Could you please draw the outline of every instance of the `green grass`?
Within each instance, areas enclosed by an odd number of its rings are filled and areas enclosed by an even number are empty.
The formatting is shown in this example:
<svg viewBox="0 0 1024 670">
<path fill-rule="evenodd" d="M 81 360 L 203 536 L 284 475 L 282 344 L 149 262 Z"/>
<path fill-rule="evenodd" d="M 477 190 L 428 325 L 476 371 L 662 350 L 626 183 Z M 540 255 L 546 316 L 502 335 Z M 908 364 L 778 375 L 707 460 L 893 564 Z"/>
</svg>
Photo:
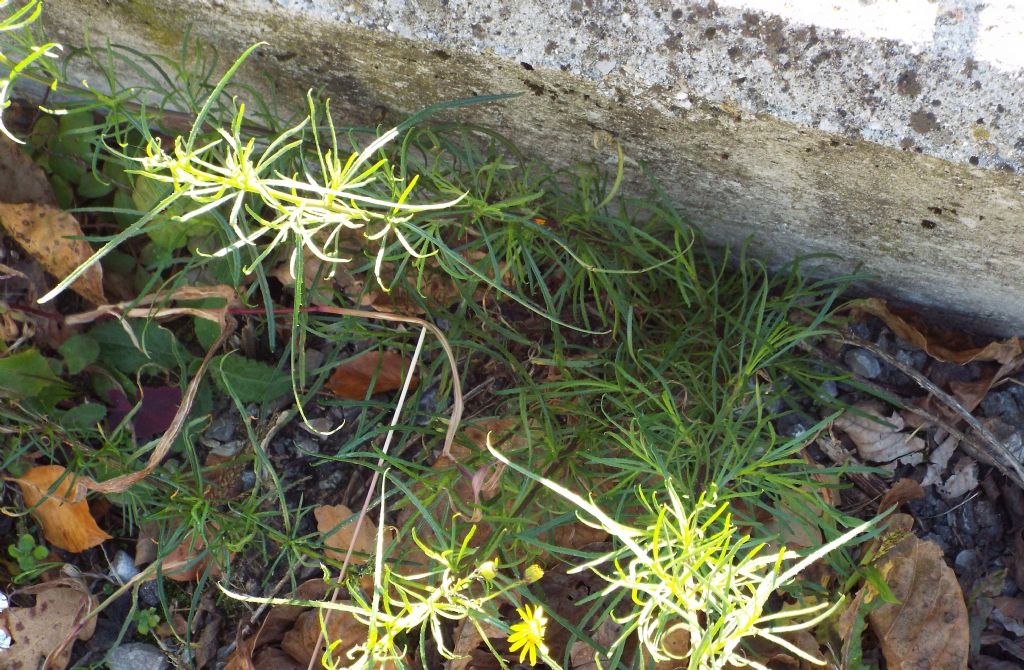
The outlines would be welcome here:
<svg viewBox="0 0 1024 670">
<path fill-rule="evenodd" d="M 241 102 L 260 100 L 234 83 L 212 63 L 196 59 L 186 40 L 180 62 L 145 56 L 147 86 L 127 90 L 110 74 L 107 94 L 65 90 L 68 122 L 40 124 L 30 138 L 35 155 L 69 203 L 102 224 L 86 234 L 100 250 L 93 260 L 135 273 L 137 295 L 189 285 L 227 283 L 238 286 L 251 330 L 270 378 L 305 369 L 307 347 L 316 343 L 332 361 L 349 355 L 352 340 L 410 353 L 415 328 L 303 311 L 308 299 L 300 292 L 286 317 L 288 295 L 272 287 L 269 269 L 290 257 L 300 277 L 304 255 L 292 251 L 325 242 L 312 235 L 330 213 L 333 227 L 366 220 L 372 239 L 337 237 L 326 257 L 352 256 L 342 269 L 363 282 L 361 296 L 332 288 L 319 298 L 343 307 L 384 287 L 441 325 L 457 359 L 471 425 L 492 417 L 515 419 L 512 435 L 493 435 L 494 449 L 459 438 L 475 454 L 458 469 L 431 469 L 444 433 L 454 377 L 439 342 L 427 338 L 418 372 L 421 382 L 406 401 L 389 453 L 380 450 L 394 407 L 375 398 L 360 402 L 353 433 L 313 459 L 313 468 L 348 464 L 366 480 L 377 471 L 385 481 L 369 509 L 399 531 L 370 567 L 378 589 L 368 596 L 350 571 L 346 593 L 373 630 L 361 662 L 380 661 L 412 643 L 425 665 L 429 646 L 445 647 L 444 625 L 465 618 L 512 632 L 501 605 L 539 604 L 570 633 L 565 655 L 547 662 L 567 667 L 574 640 L 593 648 L 607 668 L 639 667 L 663 654 L 662 637 L 684 620 L 696 646 L 688 667 L 712 668 L 743 653 L 749 636 L 772 637 L 771 624 L 784 598 L 813 597 L 823 613 L 835 599 L 794 572 L 795 557 L 779 553 L 788 526 L 821 536 L 821 546 L 801 548 L 814 557 L 856 540 L 848 531 L 858 523 L 823 503 L 818 477 L 841 474 L 806 464 L 800 452 L 827 421 L 796 437 L 778 436 L 773 425 L 838 373 L 803 355 L 800 347 L 827 332 L 849 278 L 812 280 L 813 258 L 772 273 L 749 254 L 711 249 L 652 182 L 639 198 L 619 193 L 624 157 L 610 174 L 589 164 L 558 172 L 518 151 L 513 141 L 489 129 L 421 117 L 367 155 L 359 153 L 380 131 L 334 126 L 320 101 L 280 122 L 277 108 L 258 108 L 250 125 Z M 228 383 L 206 385 L 169 461 L 126 492 L 109 496 L 119 537 L 132 538 L 143 528 L 159 541 L 158 561 L 181 543 L 203 541 L 192 558 L 210 563 L 195 585 L 177 585 L 158 575 L 159 617 L 170 622 L 176 605 L 195 615 L 201 595 L 216 583 L 245 601 L 287 602 L 264 597 L 276 580 L 322 561 L 321 539 L 307 530 L 314 501 L 298 499 L 261 447 L 272 413 L 264 406 L 250 419 L 248 394 L 260 391 Z M 0 470 L 13 475 L 33 457 L 101 480 L 141 468 L 153 444 L 135 444 L 125 424 L 111 430 L 62 427 L 58 404 L 3 400 L 4 450 Z M 167 341 L 138 378 L 101 358 L 86 376 L 68 376 L 77 399 L 99 399 L 113 385 L 131 393 L 140 379 L 185 388 L 211 336 L 187 319 L 147 333 L 148 342 Z M 235 499 L 219 498 L 211 489 L 198 442 L 218 390 L 229 395 L 246 433 L 245 466 L 253 472 L 255 485 Z M 525 575 L 538 561 L 550 570 L 593 568 L 604 587 L 582 602 L 579 616 L 567 617 Z M 510 463 L 494 496 L 477 508 L 448 494 L 477 468 L 496 466 L 499 456 Z M 314 404 L 341 404 L 318 393 L 331 369 L 290 375 L 299 422 Z M 619 534 L 598 548 L 559 546 L 553 533 L 578 519 Z M 141 57 L 128 49 L 113 47 L 71 53 L 112 70 Z M 234 569 L 241 555 L 266 567 L 255 594 Z M 597 627 L 611 615 L 622 621 L 622 637 L 610 648 L 598 642 Z M 325 188 L 385 202 L 332 200 L 304 219 Z M 385 569 L 421 555 L 431 557 L 425 573 L 412 577 Z M 857 565 L 839 550 L 827 557 L 841 584 Z M 173 143 L 172 108 L 198 120 Z M 643 589 L 622 572 L 631 559 L 643 563 Z M 365 160 L 363 171 L 345 170 L 349 151 Z M 750 609 L 746 628 L 731 618 Z M 81 169 L 61 174 L 57 165 L 69 162 Z"/>
</svg>

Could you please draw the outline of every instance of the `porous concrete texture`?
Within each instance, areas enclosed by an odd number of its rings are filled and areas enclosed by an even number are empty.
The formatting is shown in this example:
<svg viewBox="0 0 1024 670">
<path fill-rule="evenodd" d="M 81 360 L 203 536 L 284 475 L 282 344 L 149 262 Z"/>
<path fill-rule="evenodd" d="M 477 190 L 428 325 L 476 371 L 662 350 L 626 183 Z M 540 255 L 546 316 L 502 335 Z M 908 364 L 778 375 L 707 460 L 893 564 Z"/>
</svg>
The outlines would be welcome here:
<svg viewBox="0 0 1024 670">
<path fill-rule="evenodd" d="M 595 132 L 618 137 L 630 157 L 648 166 L 683 212 L 719 243 L 736 244 L 752 237 L 754 251 L 774 262 L 811 252 L 832 252 L 844 258 L 837 271 L 857 266 L 880 277 L 878 284 L 899 297 L 976 319 L 979 326 L 1001 332 L 1024 329 L 1024 88 L 1024 6 L 1014 0 L 708 0 L 569 1 L 537 0 L 48 0 L 47 21 L 55 38 L 78 43 L 86 26 L 94 43 L 106 39 L 176 54 L 185 26 L 202 42 L 233 56 L 254 41 L 268 41 L 244 75 L 257 81 L 256 70 L 276 80 L 281 101 L 300 101 L 307 88 L 323 86 L 341 117 L 353 122 L 375 121 L 385 112 L 407 113 L 440 101 L 487 93 L 525 92 L 519 99 L 455 112 L 454 117 L 500 128 L 525 149 L 561 165 L 594 156 L 590 141 Z M 628 188 L 638 187 L 645 179 L 633 170 Z"/>
</svg>

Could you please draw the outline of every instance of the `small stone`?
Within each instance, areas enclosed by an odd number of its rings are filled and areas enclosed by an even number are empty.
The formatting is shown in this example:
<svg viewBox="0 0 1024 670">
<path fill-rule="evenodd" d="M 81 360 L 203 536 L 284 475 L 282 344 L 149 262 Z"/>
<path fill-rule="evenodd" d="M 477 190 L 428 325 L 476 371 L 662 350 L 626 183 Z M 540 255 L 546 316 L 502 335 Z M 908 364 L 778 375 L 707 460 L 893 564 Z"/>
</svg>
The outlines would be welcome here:
<svg viewBox="0 0 1024 670">
<path fill-rule="evenodd" d="M 324 353 L 316 349 L 310 348 L 306 350 L 305 357 L 305 368 L 308 374 L 314 374 L 319 369 L 326 357 Z"/>
<path fill-rule="evenodd" d="M 325 477 L 318 482 L 318 488 L 323 491 L 339 489 L 344 478 L 344 474 L 340 471 L 335 471 Z"/>
<path fill-rule="evenodd" d="M 871 330 L 866 323 L 854 323 L 848 327 L 849 332 L 853 335 L 863 340 L 871 340 Z"/>
<path fill-rule="evenodd" d="M 873 379 L 879 376 L 882 371 L 882 367 L 878 360 L 871 353 L 864 350 L 855 348 L 847 352 L 844 358 L 846 365 L 857 375 L 867 379 Z"/>
<path fill-rule="evenodd" d="M 250 470 L 247 470 L 242 473 L 240 477 L 240 486 L 243 492 L 250 490 L 256 485 L 256 474 Z"/>
<path fill-rule="evenodd" d="M 237 419 L 231 414 L 226 412 L 214 418 L 210 425 L 203 434 L 206 438 L 223 442 L 228 442 L 233 439 L 237 429 Z"/>
<path fill-rule="evenodd" d="M 115 554 L 111 562 L 111 568 L 112 576 L 122 584 L 128 582 L 139 573 L 139 569 L 135 566 L 133 558 L 126 552 L 122 550 L 118 550 Z"/>
<path fill-rule="evenodd" d="M 963 574 L 970 574 L 978 566 L 978 553 L 973 549 L 964 549 L 957 554 L 954 560 L 954 565 L 958 573 Z"/>
<path fill-rule="evenodd" d="M 293 439 L 294 449 L 301 455 L 305 455 L 314 454 L 319 452 L 319 445 L 317 441 L 308 435 L 300 434 L 296 434 Z"/>
<path fill-rule="evenodd" d="M 139 597 L 141 602 L 147 607 L 156 607 L 160 604 L 159 593 L 156 581 L 150 580 L 142 584 L 139 589 Z"/>
<path fill-rule="evenodd" d="M 165 670 L 170 667 L 166 657 L 156 646 L 145 643 L 132 643 L 121 645 L 112 651 L 108 657 L 107 662 L 110 670 Z"/>
<path fill-rule="evenodd" d="M 918 371 L 922 371 L 927 362 L 927 355 L 923 351 L 915 350 L 898 349 L 895 354 L 896 360 L 905 366 L 909 367 Z"/>
<path fill-rule="evenodd" d="M 826 397 L 837 398 L 839 391 L 837 383 L 833 380 L 825 380 L 819 387 L 819 396 Z"/>
<path fill-rule="evenodd" d="M 307 432 L 313 434 L 319 439 L 325 439 L 327 433 L 331 433 L 338 426 L 331 415 L 311 419 L 299 423 L 300 427 Z"/>
<path fill-rule="evenodd" d="M 238 454 L 248 443 L 242 440 L 234 440 L 226 443 L 215 443 L 210 447 L 211 453 L 224 458 L 231 458 Z"/>
<path fill-rule="evenodd" d="M 788 437 L 794 437 L 806 432 L 814 423 L 814 421 L 802 413 L 793 413 L 782 416 L 776 423 L 776 431 L 781 435 Z"/>
<path fill-rule="evenodd" d="M 987 417 L 1001 417 L 1005 418 L 1014 416 L 1020 412 L 1020 408 L 1011 393 L 1007 391 L 991 391 L 981 402 L 981 407 Z"/>
</svg>

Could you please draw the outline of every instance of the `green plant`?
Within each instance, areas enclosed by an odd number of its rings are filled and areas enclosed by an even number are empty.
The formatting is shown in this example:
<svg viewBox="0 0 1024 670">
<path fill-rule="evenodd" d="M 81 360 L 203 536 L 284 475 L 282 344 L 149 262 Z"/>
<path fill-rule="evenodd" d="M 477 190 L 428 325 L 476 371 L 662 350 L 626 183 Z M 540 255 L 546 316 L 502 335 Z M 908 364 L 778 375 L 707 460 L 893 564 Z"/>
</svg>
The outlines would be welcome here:
<svg viewBox="0 0 1024 670">
<path fill-rule="evenodd" d="M 444 626 L 454 621 L 502 631 L 520 654 L 556 667 L 570 658 L 552 659 L 543 639 L 549 616 L 612 668 L 645 663 L 627 653 L 636 638 L 652 659 L 665 658 L 664 636 L 681 629 L 690 636 L 689 667 L 705 669 L 751 660 L 745 644 L 756 636 L 788 646 L 778 634 L 816 624 L 833 611 L 826 600 L 798 579 L 801 568 L 820 558 L 846 577 L 856 566 L 838 549 L 866 532 L 815 496 L 816 476 L 839 471 L 811 469 L 797 454 L 828 420 L 787 438 L 774 427 L 836 373 L 802 356 L 798 347 L 827 331 L 846 280 L 812 282 L 799 262 L 773 275 L 744 253 L 730 256 L 709 248 L 656 188 L 642 199 L 618 195 L 626 163 L 620 147 L 611 174 L 590 165 L 557 172 L 521 154 L 511 141 L 487 129 L 415 118 L 388 130 L 335 127 L 328 105 L 308 95 L 306 110 L 284 123 L 267 106 L 246 114 L 260 100 L 232 82 L 251 48 L 220 77 L 184 41 L 180 60 L 151 58 L 120 47 L 77 51 L 71 57 L 133 66 L 147 84 L 131 90 L 107 67 L 107 92 L 78 91 L 52 137 L 38 143 L 58 184 L 65 179 L 68 203 L 85 201 L 107 227 L 92 257 L 43 298 L 52 299 L 94 262 L 128 264 L 140 295 L 194 283 L 231 283 L 245 304 L 235 316 L 263 314 L 250 325 L 268 363 L 233 352 L 213 359 L 213 381 L 233 402 L 251 448 L 252 489 L 232 500 L 211 495 L 195 434 L 212 405 L 199 399 L 171 459 L 125 493 L 112 495 L 128 535 L 144 524 L 155 529 L 160 561 L 184 544 L 192 565 L 217 565 L 226 594 L 251 602 L 301 604 L 351 613 L 371 631 L 355 655 L 354 668 L 391 660 L 402 666 L 405 650 L 416 645 L 424 666 L 428 644 L 447 654 Z M 310 340 L 334 355 L 350 340 L 370 340 L 382 348 L 413 349 L 403 332 L 347 317 L 336 319 L 305 311 L 313 291 L 329 303 L 372 301 L 382 288 L 445 324 L 462 378 L 476 380 L 479 413 L 519 419 L 516 450 L 493 450 L 520 478 L 505 474 L 491 500 L 456 500 L 450 492 L 491 465 L 489 451 L 441 474 L 423 462 L 445 414 L 431 393 L 455 384 L 447 359 L 423 345 L 419 386 L 393 408 L 377 398 L 354 404 L 357 429 L 322 453 L 309 454 L 314 466 L 343 462 L 384 476 L 393 489 L 372 490 L 380 527 L 403 520 L 395 543 L 377 536 L 373 591 L 365 594 L 354 574 L 342 575 L 347 604 L 253 597 L 233 588 L 232 552 L 255 552 L 274 574 L 318 561 L 320 540 L 299 530 L 312 502 L 294 502 L 264 449 L 265 406 L 252 421 L 250 405 L 278 395 L 289 373 L 300 415 L 306 403 L 341 404 L 315 395 L 329 371 L 304 372 Z M 147 378 L 182 387 L 217 334 L 201 328 L 128 327 L 110 321 L 86 333 L 98 352 L 63 350 L 69 369 L 104 368 L 97 394 L 116 385 L 129 394 Z M 101 479 L 135 468 L 151 445 L 132 442 L 128 419 L 108 432 L 95 431 L 96 419 L 73 431 L 57 417 L 18 407 L 5 414 L 10 424 L 33 425 L 3 464 L 34 451 Z M 580 604 L 580 617 L 568 621 L 529 589 L 533 560 L 567 563 L 576 572 L 592 570 L 607 586 Z M 595 552 L 556 546 L 550 534 L 578 518 L 617 537 L 610 550 Z M 296 285 L 284 353 L 276 345 L 279 295 L 269 288 L 269 268 L 283 261 Z M 308 264 L 323 262 L 322 276 L 344 261 L 363 289 L 348 295 L 304 280 Z M 802 554 L 775 548 L 785 535 L 764 516 L 830 537 Z M 593 631 L 608 616 L 625 626 L 612 648 L 600 648 Z M 772 601 L 782 593 L 818 598 L 811 608 L 782 610 Z M 165 125 L 173 107 L 186 111 L 192 130 L 178 136 Z M 418 551 L 427 558 L 412 576 L 392 567 L 413 561 Z M 195 606 L 211 575 L 205 569 L 190 595 Z M 494 531 L 476 546 L 469 544 L 478 522 Z M 519 611 L 519 623 L 502 620 L 502 604 Z M 56 174 L 73 162 L 74 175 Z M 150 623 L 153 609 L 136 613 Z"/>
<path fill-rule="evenodd" d="M 15 579 L 15 583 L 23 583 L 32 579 L 44 570 L 52 566 L 52 563 L 44 563 L 49 555 L 49 550 L 44 544 L 36 544 L 35 537 L 28 533 L 23 533 L 18 536 L 17 542 L 8 546 L 7 551 L 10 556 L 15 559 L 21 572 Z"/>
<path fill-rule="evenodd" d="M 131 618 L 135 622 L 137 633 L 141 636 L 145 636 L 156 629 L 160 622 L 160 617 L 157 613 L 156 608 L 151 607 L 146 609 L 139 608 L 134 611 Z"/>
<path fill-rule="evenodd" d="M 629 614 L 616 618 L 613 606 L 601 605 L 624 628 L 615 646 L 623 645 L 628 637 L 635 634 L 653 662 L 686 660 L 690 670 L 716 670 L 729 666 L 749 666 L 764 670 L 768 668 L 742 652 L 745 638 L 759 637 L 775 643 L 810 663 L 824 664 L 780 635 L 813 627 L 834 613 L 843 599 L 831 604 L 824 602 L 804 608 L 770 611 L 769 600 L 781 589 L 788 587 L 805 568 L 834 550 L 848 544 L 869 531 L 872 522 L 865 522 L 804 556 L 786 549 L 766 554 L 766 543 L 753 541 L 734 526 L 727 505 L 719 503 L 714 489 L 694 500 L 680 495 L 670 481 L 659 490 L 668 500 L 659 500 L 658 493 L 637 492 L 638 521 L 650 521 L 647 525 L 632 526 L 621 523 L 587 499 L 510 461 L 507 457 L 489 445 L 489 451 L 495 458 L 571 502 L 584 523 L 607 531 L 615 541 L 613 549 L 572 568 L 569 574 L 593 569 L 608 586 L 593 599 L 603 598 L 615 603 L 628 596 L 634 606 Z M 665 638 L 676 631 L 684 631 L 689 647 L 685 655 L 677 655 L 666 648 Z"/>
<path fill-rule="evenodd" d="M 40 65 L 45 71 L 54 69 L 46 61 L 53 58 L 60 46 L 54 43 L 36 44 L 30 32 L 30 27 L 41 15 L 43 5 L 42 0 L 30 0 L 16 9 L 9 10 L 10 0 L 0 0 L 0 35 L 7 34 L 11 39 L 10 43 L 16 53 L 12 58 L 0 50 L 0 67 L 4 68 L 0 82 L 0 132 L 15 142 L 21 142 L 7 128 L 3 122 L 3 112 L 10 104 L 11 87 L 16 79 L 34 65 Z"/>
</svg>

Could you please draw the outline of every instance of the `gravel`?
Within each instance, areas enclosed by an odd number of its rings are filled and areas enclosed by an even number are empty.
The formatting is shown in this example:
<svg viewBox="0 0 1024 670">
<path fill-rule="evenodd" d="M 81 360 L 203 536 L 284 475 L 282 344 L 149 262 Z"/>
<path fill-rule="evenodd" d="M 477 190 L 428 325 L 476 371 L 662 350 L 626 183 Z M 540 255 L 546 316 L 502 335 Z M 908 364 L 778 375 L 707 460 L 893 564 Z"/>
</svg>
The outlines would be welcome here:
<svg viewBox="0 0 1024 670">
<path fill-rule="evenodd" d="M 158 648 L 146 643 L 130 643 L 121 645 L 111 652 L 107 660 L 110 670 L 165 670 L 170 667 L 167 658 Z"/>
<path fill-rule="evenodd" d="M 867 379 L 873 379 L 879 376 L 882 372 L 882 366 L 876 357 L 866 350 L 855 348 L 847 352 L 844 358 L 846 365 L 857 375 Z"/>
</svg>

